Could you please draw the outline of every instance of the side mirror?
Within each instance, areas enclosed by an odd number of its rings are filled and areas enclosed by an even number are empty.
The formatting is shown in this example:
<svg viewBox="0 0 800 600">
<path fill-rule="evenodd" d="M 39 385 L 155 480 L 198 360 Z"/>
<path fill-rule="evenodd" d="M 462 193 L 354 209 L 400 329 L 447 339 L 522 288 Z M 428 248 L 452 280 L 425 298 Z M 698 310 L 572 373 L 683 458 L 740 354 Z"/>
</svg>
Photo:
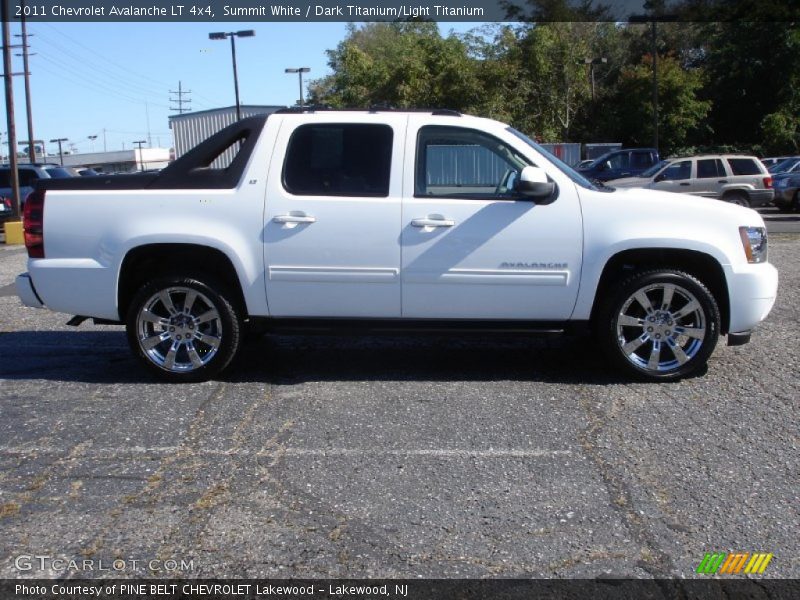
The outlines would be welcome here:
<svg viewBox="0 0 800 600">
<path fill-rule="evenodd" d="M 517 189 L 522 195 L 533 200 L 540 204 L 548 204 L 554 201 L 557 197 L 556 190 L 556 184 L 549 180 L 544 170 L 538 167 L 532 166 L 525 166 L 520 174 Z"/>
</svg>

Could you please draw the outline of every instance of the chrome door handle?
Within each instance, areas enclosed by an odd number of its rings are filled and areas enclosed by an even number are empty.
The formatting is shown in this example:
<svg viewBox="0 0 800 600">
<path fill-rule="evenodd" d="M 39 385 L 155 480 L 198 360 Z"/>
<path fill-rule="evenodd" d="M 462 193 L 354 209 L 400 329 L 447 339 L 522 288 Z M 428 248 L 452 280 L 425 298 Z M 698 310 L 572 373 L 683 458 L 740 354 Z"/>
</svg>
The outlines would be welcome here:
<svg viewBox="0 0 800 600">
<path fill-rule="evenodd" d="M 455 225 L 455 221 L 446 219 L 418 218 L 411 221 L 412 226 L 419 227 L 451 227 Z"/>
<path fill-rule="evenodd" d="M 295 215 L 290 214 L 286 215 L 281 215 L 275 216 L 272 220 L 276 223 L 304 223 L 308 224 L 316 222 L 316 218 L 312 216 L 302 215 Z"/>
</svg>

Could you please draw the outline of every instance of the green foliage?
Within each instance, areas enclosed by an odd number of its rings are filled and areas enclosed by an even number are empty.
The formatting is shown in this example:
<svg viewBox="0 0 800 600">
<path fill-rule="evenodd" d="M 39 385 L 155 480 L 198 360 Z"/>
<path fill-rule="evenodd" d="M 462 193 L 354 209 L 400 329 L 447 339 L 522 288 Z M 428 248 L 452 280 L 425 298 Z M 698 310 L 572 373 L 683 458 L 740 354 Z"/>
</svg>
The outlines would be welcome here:
<svg viewBox="0 0 800 600">
<path fill-rule="evenodd" d="M 658 60 L 659 132 L 660 149 L 667 155 L 676 148 L 686 144 L 690 133 L 699 127 L 710 110 L 711 102 L 697 98 L 702 85 L 701 75 L 697 70 L 683 70 L 674 56 L 664 56 Z M 652 146 L 653 134 L 652 73 L 652 56 L 646 55 L 638 65 L 624 69 L 620 77 L 612 103 L 618 134 L 624 143 L 633 146 Z"/>
<path fill-rule="evenodd" d="M 467 56 L 466 47 L 462 41 L 455 37 L 442 38 L 435 23 L 369 23 L 360 28 L 350 27 L 348 37 L 334 50 L 329 52 L 329 64 L 334 74 L 311 83 L 310 89 L 312 101 L 339 107 L 366 107 L 382 104 L 403 108 L 421 107 L 466 109 L 478 98 L 479 90 L 474 74 L 475 64 Z"/>
<path fill-rule="evenodd" d="M 393 106 L 400 108 L 451 108 L 502 120 L 544 141 L 621 142 L 627 145 L 652 145 L 653 135 L 651 26 L 608 22 L 576 22 L 490 24 L 461 36 L 442 36 L 433 22 L 350 24 L 346 38 L 328 54 L 332 74 L 310 84 L 312 102 L 341 107 Z M 776 153 L 800 151 L 800 65 L 800 29 L 796 23 L 659 23 L 657 32 L 660 148 L 665 155 L 692 148 L 717 148 L 756 149 Z M 566 10 L 587 10 L 590 5 L 549 0 L 530 3 L 529 8 L 538 8 L 546 20 Z M 584 60 L 605 57 L 606 62 L 594 66 L 594 95 L 590 81 L 590 69 Z"/>
</svg>

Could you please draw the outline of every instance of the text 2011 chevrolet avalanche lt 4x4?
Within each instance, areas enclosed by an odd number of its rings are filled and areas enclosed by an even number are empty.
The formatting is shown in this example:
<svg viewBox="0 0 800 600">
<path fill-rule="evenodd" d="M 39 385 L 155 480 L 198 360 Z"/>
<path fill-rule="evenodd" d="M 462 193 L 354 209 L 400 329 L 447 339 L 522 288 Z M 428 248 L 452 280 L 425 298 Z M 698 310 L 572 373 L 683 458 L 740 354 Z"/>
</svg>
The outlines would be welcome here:
<svg viewBox="0 0 800 600">
<path fill-rule="evenodd" d="M 356 324 L 371 332 L 409 328 L 440 330 L 592 330 L 604 353 L 634 376 L 671 381 L 704 366 L 722 333 L 732 345 L 748 342 L 751 330 L 771 311 L 777 292 L 777 270 L 767 262 L 767 239 L 763 221 L 755 211 L 714 200 L 639 189 L 613 191 L 593 185 L 521 133 L 499 122 L 447 112 L 288 111 L 245 119 L 219 132 L 157 174 L 47 181 L 27 200 L 24 221 L 29 271 L 16 279 L 23 304 L 126 325 L 132 350 L 151 370 L 171 381 L 196 381 L 216 376 L 234 360 L 247 329 L 315 331 Z"/>
</svg>

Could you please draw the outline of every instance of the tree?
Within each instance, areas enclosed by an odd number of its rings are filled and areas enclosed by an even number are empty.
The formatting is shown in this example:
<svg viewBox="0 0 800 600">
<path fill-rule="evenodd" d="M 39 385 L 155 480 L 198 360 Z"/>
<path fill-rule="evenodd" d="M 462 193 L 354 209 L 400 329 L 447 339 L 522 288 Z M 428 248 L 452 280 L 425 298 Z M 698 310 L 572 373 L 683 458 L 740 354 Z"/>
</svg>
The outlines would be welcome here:
<svg viewBox="0 0 800 600">
<path fill-rule="evenodd" d="M 718 144 L 739 145 L 762 144 L 776 152 L 789 151 L 796 148 L 800 108 L 800 95 L 796 92 L 800 86 L 800 26 L 796 23 L 735 22 L 709 24 L 706 28 L 707 41 L 705 66 L 709 82 L 704 95 L 714 103 L 710 121 L 713 132 L 713 141 Z"/>
<path fill-rule="evenodd" d="M 658 85 L 659 99 L 659 137 L 663 153 L 667 155 L 676 148 L 686 145 L 691 133 L 701 127 L 711 107 L 711 102 L 697 97 L 703 83 L 701 71 L 682 69 L 678 60 L 673 55 L 659 57 Z M 613 107 L 613 118 L 618 127 L 617 134 L 622 142 L 628 145 L 649 146 L 653 137 L 652 120 L 652 55 L 645 55 L 639 64 L 623 70 L 611 103 Z"/>
<path fill-rule="evenodd" d="M 401 108 L 412 108 L 416 107 L 465 109 L 474 106 L 479 96 L 478 83 L 474 75 L 474 62 L 468 58 L 466 45 L 455 36 L 442 38 L 435 23 L 369 23 L 360 27 L 350 26 L 347 37 L 336 49 L 328 52 L 332 75 L 312 82 L 310 86 L 312 101 L 339 107 L 366 107 L 376 105 L 389 105 Z"/>
</svg>

